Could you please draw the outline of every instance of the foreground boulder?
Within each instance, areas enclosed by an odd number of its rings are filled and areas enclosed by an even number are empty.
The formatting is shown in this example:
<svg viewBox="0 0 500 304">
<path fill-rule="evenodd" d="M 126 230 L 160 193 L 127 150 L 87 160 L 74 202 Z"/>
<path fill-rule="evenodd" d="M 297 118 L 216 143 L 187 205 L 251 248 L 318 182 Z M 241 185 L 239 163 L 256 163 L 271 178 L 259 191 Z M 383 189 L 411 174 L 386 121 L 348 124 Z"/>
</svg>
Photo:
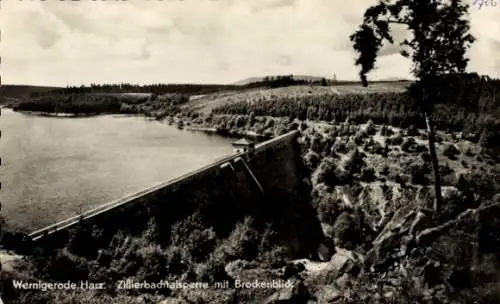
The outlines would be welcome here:
<svg viewBox="0 0 500 304">
<path fill-rule="evenodd" d="M 378 271 L 385 269 L 394 263 L 398 259 L 405 256 L 411 251 L 414 246 L 415 233 L 422 230 L 430 224 L 425 213 L 416 210 L 414 205 L 408 204 L 397 210 L 373 242 L 372 247 L 366 255 L 365 266 L 365 270 Z"/>
<path fill-rule="evenodd" d="M 302 304 L 302 303 L 306 304 L 310 298 L 310 295 L 304 283 L 298 278 L 296 277 L 288 280 L 291 286 L 283 288 L 272 295 L 264 302 L 267 304 Z"/>
<path fill-rule="evenodd" d="M 318 246 L 318 256 L 319 260 L 324 262 L 330 260 L 330 259 L 333 255 L 335 252 L 335 246 L 334 241 L 330 238 L 325 236 L 325 240 Z"/>
<path fill-rule="evenodd" d="M 340 279 L 345 275 L 349 278 L 353 278 L 358 276 L 362 269 L 363 262 L 363 258 L 360 254 L 347 250 L 337 248 L 337 252 L 332 257 L 329 262 L 318 263 L 318 262 L 305 263 L 307 278 L 306 282 L 308 286 L 319 286 L 325 284 L 332 284 L 337 287 L 343 284 L 344 279 Z"/>
</svg>

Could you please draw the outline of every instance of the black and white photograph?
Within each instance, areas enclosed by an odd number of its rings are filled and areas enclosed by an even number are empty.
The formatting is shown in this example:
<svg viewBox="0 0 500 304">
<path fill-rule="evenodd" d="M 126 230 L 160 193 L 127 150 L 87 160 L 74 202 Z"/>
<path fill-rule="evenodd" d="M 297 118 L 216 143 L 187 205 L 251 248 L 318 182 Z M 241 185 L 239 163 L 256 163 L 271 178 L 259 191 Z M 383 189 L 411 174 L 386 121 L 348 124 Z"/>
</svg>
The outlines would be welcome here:
<svg viewBox="0 0 500 304">
<path fill-rule="evenodd" d="M 500 304 L 500 0 L 2 0 L 0 8 L 0 304 L 390 304 Z"/>
</svg>

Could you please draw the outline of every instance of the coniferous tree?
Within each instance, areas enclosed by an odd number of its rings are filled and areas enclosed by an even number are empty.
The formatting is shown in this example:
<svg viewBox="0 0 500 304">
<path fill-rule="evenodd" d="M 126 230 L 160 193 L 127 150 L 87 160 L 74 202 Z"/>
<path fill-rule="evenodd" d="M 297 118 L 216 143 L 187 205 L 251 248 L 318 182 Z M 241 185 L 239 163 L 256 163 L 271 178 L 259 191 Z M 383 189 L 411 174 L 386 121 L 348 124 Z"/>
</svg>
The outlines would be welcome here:
<svg viewBox="0 0 500 304">
<path fill-rule="evenodd" d="M 435 149 L 435 134 L 434 125 L 430 115 L 439 96 L 440 87 L 437 81 L 445 75 L 460 73 L 464 73 L 468 60 L 465 56 L 466 49 L 474 42 L 474 37 L 469 33 L 470 27 L 466 17 L 468 6 L 459 0 L 379 0 L 378 4 L 368 8 L 365 12 L 363 21 L 358 30 L 350 36 L 354 48 L 358 55 L 356 62 L 361 68 L 359 75 L 364 86 L 368 86 L 367 75 L 374 67 L 378 53 L 384 42 L 395 43 L 391 34 L 390 24 L 404 25 L 411 34 L 411 38 L 405 39 L 401 44 L 402 48 L 401 55 L 411 59 L 413 63 L 412 73 L 418 81 L 408 89 L 412 97 L 413 96 L 424 115 L 428 131 L 429 150 L 432 160 L 434 175 L 435 201 L 434 206 L 435 211 L 439 212 L 442 202 L 438 160 Z"/>
</svg>

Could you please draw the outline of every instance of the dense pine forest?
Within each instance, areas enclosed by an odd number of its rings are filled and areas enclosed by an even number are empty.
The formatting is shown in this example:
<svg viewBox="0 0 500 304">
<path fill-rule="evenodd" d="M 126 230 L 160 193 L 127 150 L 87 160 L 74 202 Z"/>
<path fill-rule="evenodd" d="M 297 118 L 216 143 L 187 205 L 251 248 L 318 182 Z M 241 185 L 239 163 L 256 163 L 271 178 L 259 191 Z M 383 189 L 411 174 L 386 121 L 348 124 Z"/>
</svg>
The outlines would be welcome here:
<svg viewBox="0 0 500 304">
<path fill-rule="evenodd" d="M 84 93 L 78 94 L 74 93 L 72 94 L 48 95 L 30 99 L 14 106 L 14 110 L 19 111 L 29 111 L 49 113 L 67 113 L 75 115 L 120 114 L 143 114 L 148 115 L 153 111 L 160 109 L 164 112 L 173 115 L 180 111 L 179 105 L 185 103 L 189 100 L 189 96 L 184 94 L 164 94 L 160 97 L 155 94 L 143 94 L 123 95 L 111 93 Z"/>
<path fill-rule="evenodd" d="M 69 86 L 65 88 L 60 88 L 44 92 L 31 92 L 30 97 L 34 98 L 43 96 L 54 95 L 83 94 L 81 93 L 149 93 L 164 94 L 168 93 L 195 94 L 206 94 L 226 90 L 238 89 L 241 87 L 236 85 L 204 84 L 164 84 L 142 85 L 137 85 L 124 83 L 122 84 L 92 84 L 89 86 Z"/>
<path fill-rule="evenodd" d="M 51 90 L 37 91 L 29 93 L 30 97 L 35 98 L 43 96 L 76 94 L 87 93 L 150 93 L 159 94 L 174 93 L 194 95 L 201 94 L 207 94 L 221 91 L 236 90 L 265 87 L 271 88 L 282 87 L 293 85 L 307 84 L 316 85 L 325 85 L 334 83 L 334 81 L 323 78 L 319 80 L 315 80 L 295 79 L 293 75 L 278 75 L 276 76 L 265 76 L 262 80 L 253 82 L 243 85 L 204 84 L 163 84 L 141 85 L 125 83 L 119 84 L 92 84 L 89 86 L 69 86 L 65 88 L 56 88 Z M 341 82 L 345 84 L 350 82 Z"/>
<path fill-rule="evenodd" d="M 375 124 L 388 124 L 399 127 L 408 127 L 412 125 L 421 128 L 425 128 L 425 121 L 421 112 L 409 93 L 376 93 L 372 94 L 352 94 L 346 95 L 326 94 L 322 96 L 288 97 L 279 97 L 252 103 L 241 101 L 221 106 L 213 111 L 218 114 L 241 114 L 246 115 L 253 113 L 257 116 L 266 115 L 280 117 L 292 117 L 302 119 L 332 121 L 342 122 L 348 118 L 355 123 L 365 122 L 371 119 Z M 437 86 L 441 88 L 440 99 L 437 103 L 434 118 L 438 128 L 451 131 L 480 132 L 485 128 L 498 130 L 500 126 L 500 80 L 480 76 L 476 74 L 467 74 L 435 80 L 442 82 Z"/>
<path fill-rule="evenodd" d="M 31 97 L 14 106 L 15 110 L 44 112 L 49 113 L 70 113 L 76 115 L 87 115 L 113 113 L 138 114 L 161 117 L 172 116 L 182 111 L 181 106 L 188 103 L 191 96 L 228 91 L 238 92 L 258 88 L 262 90 L 306 84 L 335 87 L 335 84 L 349 84 L 326 79 L 316 80 L 294 79 L 293 75 L 287 76 L 267 76 L 258 81 L 242 85 L 161 84 L 142 86 L 128 84 L 110 85 L 93 85 L 86 87 L 70 87 L 31 93 Z M 411 126 L 425 129 L 425 120 L 410 90 L 402 93 L 396 92 L 358 93 L 341 94 L 329 93 L 301 96 L 290 94 L 275 95 L 255 101 L 240 100 L 231 102 L 213 109 L 212 114 L 246 115 L 296 118 L 300 120 L 316 120 L 342 122 L 348 119 L 354 123 L 361 123 L 371 120 L 377 124 L 385 124 L 405 128 Z M 500 80 L 471 73 L 436 78 L 436 87 L 440 88 L 433 115 L 437 128 L 446 131 L 462 131 L 466 134 L 477 137 L 485 130 L 492 132 L 500 130 Z M 189 107 L 184 108 L 189 111 Z"/>
</svg>

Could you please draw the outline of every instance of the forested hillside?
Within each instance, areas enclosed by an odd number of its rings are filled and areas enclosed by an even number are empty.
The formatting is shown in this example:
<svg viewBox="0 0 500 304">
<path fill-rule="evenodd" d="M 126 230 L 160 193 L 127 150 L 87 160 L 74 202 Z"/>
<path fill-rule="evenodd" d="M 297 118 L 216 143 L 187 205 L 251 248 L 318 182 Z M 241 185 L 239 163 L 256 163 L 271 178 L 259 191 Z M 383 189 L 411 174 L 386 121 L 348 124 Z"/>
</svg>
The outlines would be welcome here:
<svg viewBox="0 0 500 304">
<path fill-rule="evenodd" d="M 257 116 L 263 116 L 292 117 L 302 119 L 332 121 L 342 122 L 348 118 L 354 122 L 359 123 L 371 120 L 378 124 L 388 124 L 400 127 L 407 127 L 411 125 L 424 128 L 425 121 L 413 98 L 407 93 L 374 93 L 372 94 L 351 94 L 347 95 L 331 94 L 325 94 L 321 96 L 305 96 L 295 97 L 279 96 L 258 102 L 239 101 L 214 109 L 214 114 L 237 114 L 248 115 L 253 112 Z M 439 129 L 469 132 L 479 132 L 486 128 L 491 128 L 498 130 L 500 122 L 500 80 L 481 77 L 476 74 L 467 74 L 440 80 L 440 98 L 437 102 L 434 118 Z"/>
</svg>

